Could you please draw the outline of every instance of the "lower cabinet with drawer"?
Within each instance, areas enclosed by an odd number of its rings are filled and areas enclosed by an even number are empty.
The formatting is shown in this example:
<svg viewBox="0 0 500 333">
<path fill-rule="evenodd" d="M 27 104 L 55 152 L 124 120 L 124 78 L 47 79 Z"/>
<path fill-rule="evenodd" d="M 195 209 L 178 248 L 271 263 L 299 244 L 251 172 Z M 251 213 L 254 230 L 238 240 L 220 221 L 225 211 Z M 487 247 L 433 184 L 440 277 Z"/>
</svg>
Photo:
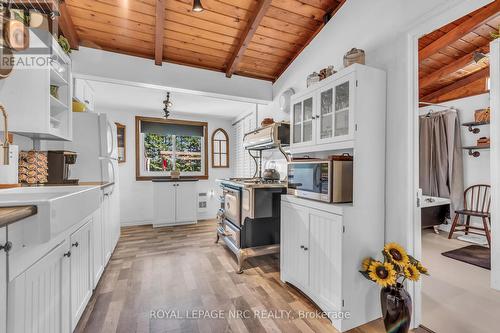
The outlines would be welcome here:
<svg viewBox="0 0 500 333">
<path fill-rule="evenodd" d="M 295 286 L 307 295 L 330 319 L 333 325 L 338 331 L 343 332 L 380 317 L 379 296 L 378 288 L 368 281 L 357 271 L 365 253 L 369 256 L 373 242 L 367 246 L 362 244 L 364 237 L 369 238 L 370 234 L 358 236 L 356 227 L 350 228 L 351 216 L 344 211 L 349 209 L 342 206 L 321 203 L 286 195 L 282 197 L 281 208 L 281 280 Z M 372 237 L 383 244 L 383 240 L 376 235 Z M 350 241 L 353 235 L 360 243 Z M 374 247 L 375 252 L 381 247 Z"/>
</svg>

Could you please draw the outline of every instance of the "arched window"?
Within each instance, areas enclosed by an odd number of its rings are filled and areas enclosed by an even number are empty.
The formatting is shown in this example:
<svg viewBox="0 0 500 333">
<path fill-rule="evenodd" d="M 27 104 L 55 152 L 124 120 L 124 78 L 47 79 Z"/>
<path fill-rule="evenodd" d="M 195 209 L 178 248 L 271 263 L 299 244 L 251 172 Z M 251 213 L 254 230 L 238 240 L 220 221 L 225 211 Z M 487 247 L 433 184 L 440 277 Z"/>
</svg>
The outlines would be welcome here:
<svg viewBox="0 0 500 333">
<path fill-rule="evenodd" d="M 229 168 L 229 139 L 227 134 L 225 130 L 220 128 L 213 132 L 212 137 L 212 168 Z"/>
</svg>

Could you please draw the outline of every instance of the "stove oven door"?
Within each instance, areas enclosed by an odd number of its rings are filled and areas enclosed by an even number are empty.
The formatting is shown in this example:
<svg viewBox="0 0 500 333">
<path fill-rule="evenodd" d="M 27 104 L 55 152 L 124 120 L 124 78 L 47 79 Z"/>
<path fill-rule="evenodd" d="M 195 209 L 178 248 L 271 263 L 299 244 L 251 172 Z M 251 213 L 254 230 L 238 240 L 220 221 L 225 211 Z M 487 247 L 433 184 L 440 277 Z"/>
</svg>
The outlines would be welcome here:
<svg viewBox="0 0 500 333">
<path fill-rule="evenodd" d="M 226 187 L 223 189 L 224 203 L 224 214 L 225 218 L 232 222 L 235 226 L 240 227 L 241 225 L 241 200 L 240 196 L 241 194 L 240 190 L 233 189 Z"/>
</svg>

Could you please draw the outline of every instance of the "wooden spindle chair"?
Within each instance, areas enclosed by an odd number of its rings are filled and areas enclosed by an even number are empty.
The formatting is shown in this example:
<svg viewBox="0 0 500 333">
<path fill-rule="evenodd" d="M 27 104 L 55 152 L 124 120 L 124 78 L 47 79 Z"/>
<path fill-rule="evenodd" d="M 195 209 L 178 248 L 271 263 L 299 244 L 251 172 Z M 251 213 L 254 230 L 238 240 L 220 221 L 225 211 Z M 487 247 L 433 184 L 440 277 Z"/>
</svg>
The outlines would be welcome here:
<svg viewBox="0 0 500 333">
<path fill-rule="evenodd" d="M 491 219 L 490 208 L 491 200 L 490 185 L 474 185 L 467 188 L 464 192 L 464 209 L 455 211 L 455 217 L 448 238 L 451 239 L 455 231 L 464 231 L 466 235 L 470 234 L 482 235 L 486 236 L 490 248 L 491 246 L 491 231 L 490 233 Z M 471 226 L 470 221 L 472 216 L 481 218 L 483 223 L 483 227 Z M 466 219 L 465 224 L 459 226 L 460 215 L 463 215 Z M 485 233 L 480 233 L 469 230 L 481 230 Z"/>
</svg>

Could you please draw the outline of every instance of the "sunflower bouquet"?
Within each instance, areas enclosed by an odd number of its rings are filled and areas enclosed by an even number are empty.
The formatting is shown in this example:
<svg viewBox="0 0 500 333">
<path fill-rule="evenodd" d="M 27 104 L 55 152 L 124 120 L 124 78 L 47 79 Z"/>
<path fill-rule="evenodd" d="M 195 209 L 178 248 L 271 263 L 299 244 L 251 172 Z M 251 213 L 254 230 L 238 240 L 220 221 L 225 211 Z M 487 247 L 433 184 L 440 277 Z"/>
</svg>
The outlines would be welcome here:
<svg viewBox="0 0 500 333">
<path fill-rule="evenodd" d="M 428 275 L 428 270 L 418 260 L 407 254 L 403 247 L 396 243 L 386 243 L 382 252 L 384 259 L 383 263 L 370 257 L 364 259 L 362 263 L 360 273 L 366 278 L 378 284 L 383 287 L 395 286 L 398 282 L 402 283 L 407 279 L 411 281 L 419 281 L 421 274 Z"/>
</svg>

